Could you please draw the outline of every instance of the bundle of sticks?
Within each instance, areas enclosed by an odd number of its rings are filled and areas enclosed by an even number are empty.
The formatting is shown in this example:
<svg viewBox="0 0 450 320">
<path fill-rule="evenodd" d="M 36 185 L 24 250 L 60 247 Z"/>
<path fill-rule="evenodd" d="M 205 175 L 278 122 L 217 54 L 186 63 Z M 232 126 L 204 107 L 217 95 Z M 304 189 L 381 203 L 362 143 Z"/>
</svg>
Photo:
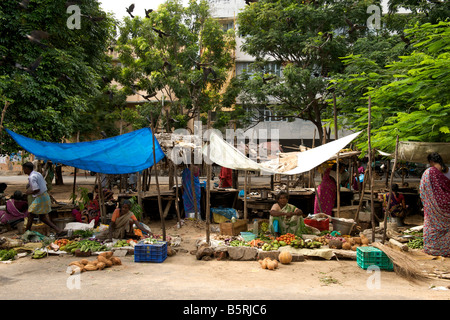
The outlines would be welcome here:
<svg viewBox="0 0 450 320">
<path fill-rule="evenodd" d="M 385 253 L 389 257 L 393 263 L 394 267 L 394 272 L 403 277 L 407 279 L 412 279 L 423 280 L 429 277 L 429 273 L 422 267 L 413 259 L 404 253 L 400 251 L 393 249 L 390 247 L 374 241 L 371 245 L 379 249 Z"/>
</svg>

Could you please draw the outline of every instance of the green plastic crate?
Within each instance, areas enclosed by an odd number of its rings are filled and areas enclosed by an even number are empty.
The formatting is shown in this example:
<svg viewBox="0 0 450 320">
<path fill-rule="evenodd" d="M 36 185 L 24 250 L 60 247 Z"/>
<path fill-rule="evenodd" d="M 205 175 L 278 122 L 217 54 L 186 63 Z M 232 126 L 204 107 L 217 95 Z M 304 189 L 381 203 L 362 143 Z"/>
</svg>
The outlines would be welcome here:
<svg viewBox="0 0 450 320">
<path fill-rule="evenodd" d="M 393 271 L 393 264 L 391 260 L 384 252 L 377 248 L 369 246 L 365 247 L 357 247 L 357 265 L 363 269 L 366 269 L 370 266 L 374 265 L 379 267 L 379 269 Z"/>
</svg>

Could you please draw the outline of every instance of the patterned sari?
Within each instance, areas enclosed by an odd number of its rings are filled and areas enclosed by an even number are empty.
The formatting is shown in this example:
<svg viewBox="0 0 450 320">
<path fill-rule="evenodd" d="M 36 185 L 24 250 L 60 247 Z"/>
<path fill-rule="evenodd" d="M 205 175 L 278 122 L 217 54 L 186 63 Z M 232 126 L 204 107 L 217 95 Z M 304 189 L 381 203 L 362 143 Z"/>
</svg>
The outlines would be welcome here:
<svg viewBox="0 0 450 320">
<path fill-rule="evenodd" d="M 332 216 L 332 210 L 334 207 L 337 194 L 336 192 L 337 188 L 335 180 L 331 178 L 330 173 L 331 169 L 329 167 L 323 175 L 322 181 L 320 185 L 318 186 L 317 190 L 317 194 L 315 198 L 314 209 L 314 213 L 320 213 L 320 207 L 322 207 L 322 213 Z M 319 199 L 320 201 L 320 206 L 319 205 Z"/>
<path fill-rule="evenodd" d="M 405 214 L 402 203 L 404 199 L 403 195 L 401 194 L 396 195 L 393 191 L 391 194 L 391 201 L 388 212 L 389 212 L 392 217 L 403 217 Z M 383 209 L 385 213 L 389 199 L 389 193 L 385 193 L 387 194 L 383 194 Z"/>
<path fill-rule="evenodd" d="M 283 216 L 279 216 L 275 217 L 271 215 L 269 221 L 269 231 L 273 234 L 276 232 L 282 235 L 287 233 L 291 233 L 296 235 L 301 236 L 305 230 L 305 226 L 302 216 L 294 215 L 290 217 Z M 284 213 L 291 213 L 295 211 L 297 207 L 291 204 L 286 204 L 280 211 Z M 276 208 L 275 205 L 272 208 L 272 210 L 276 210 L 280 207 Z"/>
<path fill-rule="evenodd" d="M 425 171 L 421 179 L 420 186 L 420 196 L 423 204 L 424 212 L 424 227 L 423 231 L 424 243 L 424 252 L 431 255 L 438 256 L 450 257 L 450 179 L 446 178 L 444 174 L 435 167 L 431 167 Z"/>
</svg>

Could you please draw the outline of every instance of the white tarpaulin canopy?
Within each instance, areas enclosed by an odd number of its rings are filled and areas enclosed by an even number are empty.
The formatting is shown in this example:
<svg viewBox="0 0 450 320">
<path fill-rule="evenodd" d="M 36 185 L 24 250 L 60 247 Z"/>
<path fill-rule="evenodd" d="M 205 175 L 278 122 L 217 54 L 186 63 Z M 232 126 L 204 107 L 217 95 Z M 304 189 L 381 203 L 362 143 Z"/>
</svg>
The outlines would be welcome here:
<svg viewBox="0 0 450 320">
<path fill-rule="evenodd" d="M 362 131 L 358 132 L 328 143 L 320 146 L 297 154 L 297 166 L 287 171 L 281 171 L 273 170 L 273 163 L 270 161 L 259 163 L 247 157 L 241 152 L 218 135 L 212 131 L 209 144 L 204 147 L 203 152 L 204 156 L 210 161 L 227 168 L 238 170 L 242 170 L 259 171 L 268 174 L 276 174 L 293 175 L 307 172 L 327 161 L 338 153 L 342 149 L 358 136 Z"/>
</svg>

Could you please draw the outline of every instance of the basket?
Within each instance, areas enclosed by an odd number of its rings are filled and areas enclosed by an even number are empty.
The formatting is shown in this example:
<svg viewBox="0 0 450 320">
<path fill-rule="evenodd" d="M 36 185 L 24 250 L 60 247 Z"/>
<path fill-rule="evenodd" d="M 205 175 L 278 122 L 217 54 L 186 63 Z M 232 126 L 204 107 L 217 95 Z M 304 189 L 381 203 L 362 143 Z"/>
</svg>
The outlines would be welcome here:
<svg viewBox="0 0 450 320">
<path fill-rule="evenodd" d="M 251 232 L 241 232 L 240 234 L 241 236 L 246 242 L 256 239 L 257 235 Z"/>
<path fill-rule="evenodd" d="M 153 244 L 147 244 L 139 243 L 135 245 L 134 250 L 134 262 L 153 262 L 160 263 L 164 261 L 167 257 L 167 242 L 163 241 Z"/>
<path fill-rule="evenodd" d="M 332 219 L 333 231 L 337 231 L 341 233 L 343 235 L 350 235 L 351 232 L 353 228 L 356 223 L 343 221 L 333 217 Z"/>
<path fill-rule="evenodd" d="M 393 269 L 393 264 L 389 257 L 381 250 L 374 247 L 369 246 L 365 247 L 357 247 L 357 265 L 363 269 L 367 269 L 369 267 L 373 265 L 378 266 L 380 269 L 392 271 Z"/>
</svg>

